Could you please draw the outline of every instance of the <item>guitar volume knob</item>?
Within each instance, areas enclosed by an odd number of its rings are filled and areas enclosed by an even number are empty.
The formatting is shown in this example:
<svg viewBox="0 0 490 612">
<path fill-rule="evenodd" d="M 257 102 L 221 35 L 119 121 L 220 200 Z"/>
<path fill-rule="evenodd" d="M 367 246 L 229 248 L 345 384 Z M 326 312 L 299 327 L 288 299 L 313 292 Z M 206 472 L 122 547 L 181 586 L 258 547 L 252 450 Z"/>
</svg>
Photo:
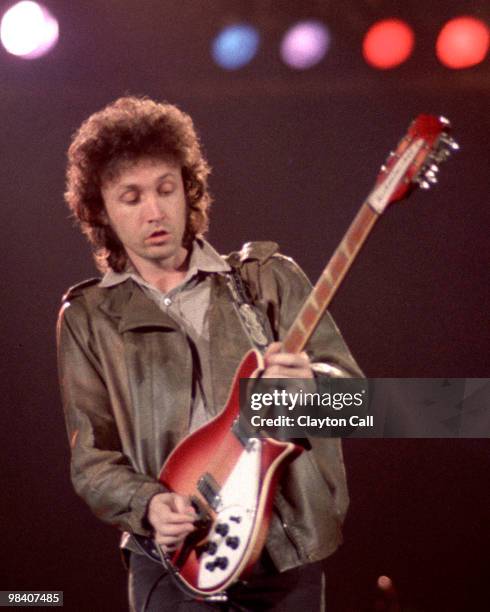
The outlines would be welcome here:
<svg viewBox="0 0 490 612">
<path fill-rule="evenodd" d="M 215 560 L 214 565 L 219 568 L 223 570 L 227 568 L 228 564 L 228 558 L 226 557 L 219 557 Z"/>
<path fill-rule="evenodd" d="M 203 552 L 207 553 L 208 555 L 212 555 L 216 554 L 217 550 L 217 543 L 213 541 L 208 541 L 204 546 Z"/>
<path fill-rule="evenodd" d="M 216 525 L 215 532 L 220 535 L 224 537 L 228 534 L 229 530 L 229 528 L 228 524 L 224 523 L 218 523 L 220 524 Z"/>
<path fill-rule="evenodd" d="M 230 548 L 234 549 L 234 550 L 238 548 L 240 542 L 239 537 L 234 536 L 230 536 L 226 538 L 226 543 Z"/>
</svg>

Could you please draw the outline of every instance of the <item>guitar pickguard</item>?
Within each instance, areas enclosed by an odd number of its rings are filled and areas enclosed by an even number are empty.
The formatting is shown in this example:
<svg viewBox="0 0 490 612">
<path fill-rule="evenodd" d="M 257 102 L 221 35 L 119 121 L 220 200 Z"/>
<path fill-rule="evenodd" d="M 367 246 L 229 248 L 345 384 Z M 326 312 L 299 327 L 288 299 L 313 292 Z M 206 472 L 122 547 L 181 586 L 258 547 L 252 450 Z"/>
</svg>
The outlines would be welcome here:
<svg viewBox="0 0 490 612">
<path fill-rule="evenodd" d="M 198 588 L 205 590 L 211 590 L 217 588 L 231 577 L 242 563 L 244 555 L 253 532 L 256 518 L 259 493 L 261 454 L 261 444 L 259 440 L 252 438 L 247 445 L 220 491 L 216 519 L 199 560 L 198 582 Z"/>
</svg>

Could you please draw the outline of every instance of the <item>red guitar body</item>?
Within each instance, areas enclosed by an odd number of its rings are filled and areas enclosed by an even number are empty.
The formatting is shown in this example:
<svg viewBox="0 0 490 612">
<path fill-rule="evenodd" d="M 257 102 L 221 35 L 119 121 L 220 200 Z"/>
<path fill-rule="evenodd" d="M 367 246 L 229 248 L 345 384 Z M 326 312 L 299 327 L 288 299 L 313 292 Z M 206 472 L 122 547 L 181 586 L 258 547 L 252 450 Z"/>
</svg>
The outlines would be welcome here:
<svg viewBox="0 0 490 612">
<path fill-rule="evenodd" d="M 182 441 L 173 451 L 166 462 L 159 478 L 163 485 L 173 491 L 190 498 L 200 517 L 200 526 L 175 553 L 166 557 L 181 583 L 198 598 L 222 592 L 240 577 L 249 572 L 260 555 L 267 534 L 276 482 L 286 465 L 304 450 L 293 443 L 277 441 L 269 438 L 251 438 L 237 432 L 240 403 L 239 380 L 246 378 L 254 378 L 257 372 L 263 369 L 263 359 L 259 352 L 251 350 L 245 356 L 236 372 L 225 408 L 219 415 Z M 253 486 L 247 486 L 252 471 L 255 475 Z"/>
</svg>

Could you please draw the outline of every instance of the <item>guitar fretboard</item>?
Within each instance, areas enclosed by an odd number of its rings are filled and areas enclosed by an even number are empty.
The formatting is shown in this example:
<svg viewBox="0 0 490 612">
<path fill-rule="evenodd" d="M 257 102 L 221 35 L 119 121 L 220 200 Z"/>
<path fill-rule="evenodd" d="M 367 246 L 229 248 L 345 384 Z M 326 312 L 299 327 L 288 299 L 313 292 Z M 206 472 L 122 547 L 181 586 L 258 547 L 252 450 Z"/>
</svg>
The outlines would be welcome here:
<svg viewBox="0 0 490 612">
<path fill-rule="evenodd" d="M 369 234 L 379 216 L 365 201 L 360 209 L 318 280 L 310 295 L 303 305 L 294 322 L 283 341 L 283 345 L 286 352 L 298 353 L 302 351 L 334 296 L 343 279 Z"/>
</svg>

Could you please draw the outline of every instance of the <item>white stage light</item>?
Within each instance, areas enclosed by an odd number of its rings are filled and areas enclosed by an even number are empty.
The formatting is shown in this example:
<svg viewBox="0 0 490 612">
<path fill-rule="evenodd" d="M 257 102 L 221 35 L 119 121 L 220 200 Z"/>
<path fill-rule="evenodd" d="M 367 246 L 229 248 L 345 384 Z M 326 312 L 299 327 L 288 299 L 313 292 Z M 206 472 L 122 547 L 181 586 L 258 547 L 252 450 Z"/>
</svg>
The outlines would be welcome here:
<svg viewBox="0 0 490 612">
<path fill-rule="evenodd" d="M 54 47 L 58 40 L 59 32 L 58 22 L 46 8 L 39 3 L 28 0 L 22 0 L 5 12 L 0 25 L 0 38 L 5 49 L 12 54 L 27 59 L 35 59 L 47 53 Z"/>
</svg>

